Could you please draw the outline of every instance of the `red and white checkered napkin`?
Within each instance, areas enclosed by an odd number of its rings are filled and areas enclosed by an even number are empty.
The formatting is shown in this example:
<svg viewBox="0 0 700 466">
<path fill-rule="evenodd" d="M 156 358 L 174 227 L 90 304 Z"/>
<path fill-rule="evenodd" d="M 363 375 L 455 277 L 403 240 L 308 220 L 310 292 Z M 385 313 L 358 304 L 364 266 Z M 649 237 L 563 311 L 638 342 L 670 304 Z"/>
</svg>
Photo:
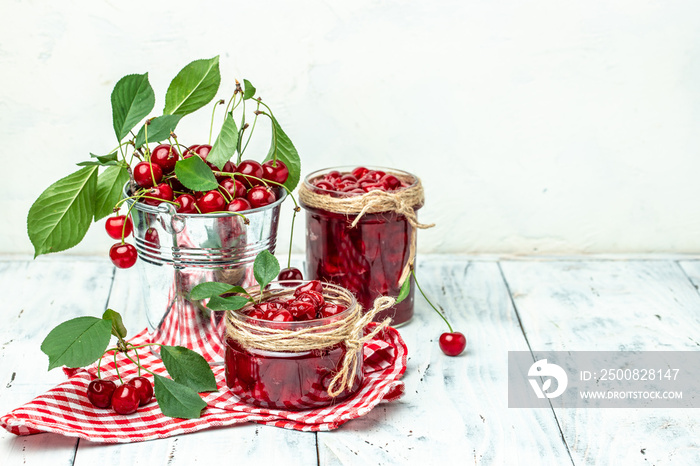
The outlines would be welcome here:
<svg viewBox="0 0 700 466">
<path fill-rule="evenodd" d="M 401 378 L 406 369 L 407 347 L 399 334 L 394 328 L 387 328 L 364 346 L 365 377 L 362 387 L 353 397 L 328 408 L 300 411 L 292 411 L 258 408 L 236 401 L 227 389 L 224 378 L 224 366 L 213 366 L 219 391 L 201 395 L 208 406 L 199 419 L 177 419 L 164 416 L 154 401 L 131 415 L 119 415 L 108 409 L 94 408 L 85 395 L 88 383 L 96 376 L 96 364 L 85 369 L 66 370 L 69 380 L 0 418 L 0 425 L 14 434 L 23 435 L 44 432 L 50 432 L 87 439 L 95 442 L 122 443 L 150 440 L 198 431 L 212 427 L 228 426 L 249 421 L 304 431 L 324 431 L 331 430 L 352 419 L 365 415 L 380 402 L 398 399 L 403 394 L 404 386 Z M 162 361 L 145 349 L 140 359 L 143 365 L 158 374 L 166 374 Z M 118 358 L 121 377 L 128 379 L 136 374 L 136 365 L 119 353 Z M 101 368 L 103 378 L 116 377 L 113 358 L 104 358 Z M 148 334 L 145 330 L 131 340 L 136 345 L 147 342 Z M 152 380 L 152 376 L 144 372 L 145 376 Z"/>
</svg>

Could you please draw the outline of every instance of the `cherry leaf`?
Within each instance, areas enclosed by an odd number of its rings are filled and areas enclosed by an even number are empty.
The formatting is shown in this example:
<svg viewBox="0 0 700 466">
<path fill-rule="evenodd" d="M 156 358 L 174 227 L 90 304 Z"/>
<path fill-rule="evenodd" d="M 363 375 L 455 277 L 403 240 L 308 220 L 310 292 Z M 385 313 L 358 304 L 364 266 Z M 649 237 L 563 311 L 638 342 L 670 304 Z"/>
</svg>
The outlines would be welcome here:
<svg viewBox="0 0 700 466">
<path fill-rule="evenodd" d="M 41 349 L 49 358 L 49 370 L 64 365 L 71 368 L 83 367 L 97 361 L 102 355 L 108 346 L 111 336 L 112 326 L 109 321 L 89 316 L 83 316 L 66 321 L 51 330 L 41 345 Z"/>
<path fill-rule="evenodd" d="M 211 169 L 199 156 L 196 155 L 185 159 L 178 160 L 175 166 L 175 173 L 179 181 L 186 187 L 194 191 L 206 191 L 216 189 L 219 185 Z"/>
<path fill-rule="evenodd" d="M 208 301 L 207 306 L 210 310 L 217 311 L 238 310 L 242 308 L 249 303 L 250 303 L 250 299 L 242 296 L 232 296 L 228 297 L 214 296 Z"/>
<path fill-rule="evenodd" d="M 246 291 L 243 287 L 237 286 L 233 286 L 227 283 L 217 282 L 204 282 L 197 285 L 190 291 L 190 300 L 198 300 L 207 299 L 227 293 L 246 293 Z"/>
<path fill-rule="evenodd" d="M 118 165 L 109 167 L 98 176 L 95 201 L 94 222 L 108 215 L 113 212 L 115 204 L 121 199 L 124 186 L 129 180 L 129 173 L 125 166 Z"/>
<path fill-rule="evenodd" d="M 411 287 L 411 279 L 410 274 L 404 281 L 400 289 L 399 294 L 397 298 L 395 303 L 397 304 L 404 300 L 409 294 Z"/>
<path fill-rule="evenodd" d="M 217 389 L 215 377 L 208 363 L 200 354 L 181 346 L 164 346 L 160 348 L 161 357 L 166 368 L 171 377 L 177 382 L 186 386 L 198 392 L 211 391 L 216 391 Z"/>
<path fill-rule="evenodd" d="M 271 119 L 272 127 L 272 140 L 270 148 L 265 161 L 279 159 L 286 165 L 289 171 L 289 175 L 287 180 L 284 184 L 289 191 L 293 191 L 297 185 L 300 179 L 301 169 L 301 163 L 299 155 L 296 149 L 273 115 L 262 112 Z"/>
<path fill-rule="evenodd" d="M 209 59 L 195 60 L 183 68 L 171 82 L 165 96 L 164 114 L 171 114 L 186 115 L 197 110 L 210 102 L 215 96 L 220 84 L 219 56 Z"/>
<path fill-rule="evenodd" d="M 111 333 L 118 338 L 124 339 L 127 335 L 127 331 L 123 323 L 121 315 L 117 312 L 111 309 L 107 309 L 103 314 L 102 319 L 109 321 L 112 328 Z"/>
<path fill-rule="evenodd" d="M 48 253 L 66 250 L 76 245 L 82 240 L 90 226 L 94 216 L 98 166 L 89 166 L 81 169 L 57 181 L 43 192 L 30 208 L 27 219 L 28 235 L 35 249 L 35 257 Z"/>
<path fill-rule="evenodd" d="M 243 96 L 244 100 L 248 100 L 254 96 L 255 95 L 256 89 L 248 80 L 244 79 L 244 92 Z"/>
<path fill-rule="evenodd" d="M 117 82 L 111 95 L 112 110 L 113 118 L 113 126 L 118 140 L 121 141 L 135 126 L 140 121 L 146 117 L 153 108 L 155 104 L 155 94 L 148 80 L 148 73 L 141 75 L 134 74 L 125 76 Z"/>
<path fill-rule="evenodd" d="M 158 117 L 153 118 L 148 125 L 147 131 L 148 131 L 147 137 L 149 143 L 154 142 L 160 142 L 168 139 L 170 135 L 176 128 L 183 115 L 163 115 Z M 143 146 L 146 142 L 146 126 L 145 122 L 136 136 L 134 143 L 136 148 Z"/>
<path fill-rule="evenodd" d="M 264 250 L 255 257 L 253 272 L 254 270 L 254 276 L 260 287 L 261 291 L 265 289 L 268 284 L 278 276 L 280 269 L 279 263 L 275 257 L 268 250 Z"/>
<path fill-rule="evenodd" d="M 231 113 L 228 113 L 225 119 L 220 132 L 211 150 L 207 156 L 207 161 L 220 168 L 234 155 L 238 144 L 239 136 L 238 129 Z"/>
<path fill-rule="evenodd" d="M 203 409 L 207 406 L 197 392 L 187 386 L 165 377 L 156 374 L 154 377 L 154 393 L 162 413 L 166 416 L 175 418 L 194 419 L 199 418 Z"/>
</svg>

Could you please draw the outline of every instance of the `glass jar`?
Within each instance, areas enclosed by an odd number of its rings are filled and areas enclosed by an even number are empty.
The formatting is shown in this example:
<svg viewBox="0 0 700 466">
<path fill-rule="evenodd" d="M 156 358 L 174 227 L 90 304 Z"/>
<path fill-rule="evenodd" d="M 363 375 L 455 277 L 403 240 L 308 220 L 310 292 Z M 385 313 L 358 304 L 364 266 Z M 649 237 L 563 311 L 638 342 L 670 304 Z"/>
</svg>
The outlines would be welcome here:
<svg viewBox="0 0 700 466">
<path fill-rule="evenodd" d="M 375 299 L 380 296 L 398 297 L 400 289 L 400 280 L 416 247 L 414 229 L 405 216 L 392 211 L 363 214 L 355 226 L 351 225 L 358 215 L 310 206 L 299 197 L 306 212 L 306 277 L 337 284 L 351 291 L 365 310 L 371 308 Z M 407 323 L 413 317 L 414 303 L 414 278 L 409 274 L 410 292 L 405 299 L 391 308 L 377 314 L 375 322 L 391 316 L 394 327 Z M 304 188 L 315 194 L 327 195 L 332 198 L 345 198 L 361 196 L 363 194 L 347 193 L 319 188 L 314 185 L 313 181 L 331 172 L 349 173 L 353 167 L 337 167 L 317 171 L 308 175 L 304 181 Z M 407 188 L 418 185 L 418 178 L 404 171 L 374 167 L 365 167 L 371 170 L 378 170 L 392 174 L 403 181 Z M 414 211 L 423 205 L 415 205 Z"/>
<path fill-rule="evenodd" d="M 348 387 L 335 397 L 328 395 L 329 385 L 342 366 L 347 351 L 344 343 L 333 344 L 327 348 L 296 351 L 271 351 L 246 347 L 228 334 L 226 340 L 225 363 L 225 377 L 228 388 L 240 401 L 260 407 L 277 409 L 298 410 L 321 408 L 346 399 L 360 389 L 363 380 L 362 347 L 356 351 L 354 374 Z M 314 329 L 345 319 L 356 311 L 357 301 L 346 289 L 330 284 L 323 284 L 323 295 L 326 302 L 346 306 L 346 310 L 333 316 L 314 320 L 289 322 L 274 322 L 250 317 L 245 314 L 246 308 L 239 311 L 230 311 L 232 318 L 240 319 L 243 323 L 268 329 L 294 331 L 305 329 Z M 265 290 L 265 300 L 291 298 L 296 287 L 309 281 L 280 281 L 271 283 Z M 255 299 L 260 293 L 251 292 Z"/>
</svg>

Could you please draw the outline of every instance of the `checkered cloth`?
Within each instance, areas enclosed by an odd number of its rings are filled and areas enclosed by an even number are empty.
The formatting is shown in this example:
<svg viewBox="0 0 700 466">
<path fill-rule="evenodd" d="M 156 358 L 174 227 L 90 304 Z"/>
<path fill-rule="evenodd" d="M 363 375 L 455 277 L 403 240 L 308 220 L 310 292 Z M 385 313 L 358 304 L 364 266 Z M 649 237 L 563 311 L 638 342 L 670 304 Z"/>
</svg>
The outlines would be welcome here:
<svg viewBox="0 0 700 466">
<path fill-rule="evenodd" d="M 364 379 L 360 390 L 351 398 L 329 407 L 304 411 L 293 411 L 259 408 L 236 401 L 225 385 L 224 365 L 212 366 L 219 391 L 200 395 L 207 404 L 200 418 L 190 420 L 165 417 L 155 401 L 141 408 L 134 415 L 118 415 L 110 409 L 95 408 L 88 400 L 86 394 L 87 385 L 96 375 L 96 364 L 84 369 L 71 370 L 64 369 L 69 378 L 58 386 L 0 418 L 0 425 L 10 432 L 19 435 L 48 432 L 81 438 L 96 442 L 117 443 L 137 442 L 193 432 L 209 428 L 251 422 L 304 431 L 326 431 L 334 429 L 346 422 L 366 414 L 379 403 L 398 399 L 404 393 L 404 383 L 400 380 L 406 369 L 407 347 L 399 334 L 394 328 L 388 328 L 364 345 Z M 145 349 L 140 355 L 142 365 L 157 374 L 167 374 L 162 361 Z M 137 374 L 137 366 L 120 353 L 117 360 L 121 376 L 127 379 Z M 113 359 L 105 357 L 101 369 L 102 378 L 117 378 Z M 135 345 L 148 343 L 148 332 L 144 330 L 130 341 Z M 152 375 L 141 373 L 152 381 Z"/>
</svg>

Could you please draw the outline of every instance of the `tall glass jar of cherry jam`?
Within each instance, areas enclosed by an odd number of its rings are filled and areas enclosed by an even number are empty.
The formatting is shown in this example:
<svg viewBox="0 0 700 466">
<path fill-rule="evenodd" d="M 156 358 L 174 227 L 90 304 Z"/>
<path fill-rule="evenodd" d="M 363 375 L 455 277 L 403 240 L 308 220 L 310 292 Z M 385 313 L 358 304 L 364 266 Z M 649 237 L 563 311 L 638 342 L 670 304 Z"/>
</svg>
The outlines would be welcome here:
<svg viewBox="0 0 700 466">
<path fill-rule="evenodd" d="M 393 307 L 376 315 L 375 322 L 391 317 L 393 326 L 405 324 L 412 318 L 414 309 L 414 285 L 412 275 L 409 273 L 409 263 L 414 262 L 416 245 L 415 211 L 423 205 L 422 188 L 418 177 L 403 171 L 378 167 L 336 167 L 310 173 L 300 188 L 299 199 L 306 212 L 306 278 L 331 282 L 351 291 L 365 310 L 372 307 L 372 304 L 379 295 L 397 297 L 400 291 L 402 280 L 410 280 L 410 291 L 405 299 Z M 413 222 L 405 214 L 396 211 L 393 200 L 404 202 L 404 208 L 409 206 Z M 414 193 L 407 198 L 413 205 L 405 206 L 406 193 Z M 421 194 L 417 197 L 415 191 L 419 189 Z"/>
</svg>

